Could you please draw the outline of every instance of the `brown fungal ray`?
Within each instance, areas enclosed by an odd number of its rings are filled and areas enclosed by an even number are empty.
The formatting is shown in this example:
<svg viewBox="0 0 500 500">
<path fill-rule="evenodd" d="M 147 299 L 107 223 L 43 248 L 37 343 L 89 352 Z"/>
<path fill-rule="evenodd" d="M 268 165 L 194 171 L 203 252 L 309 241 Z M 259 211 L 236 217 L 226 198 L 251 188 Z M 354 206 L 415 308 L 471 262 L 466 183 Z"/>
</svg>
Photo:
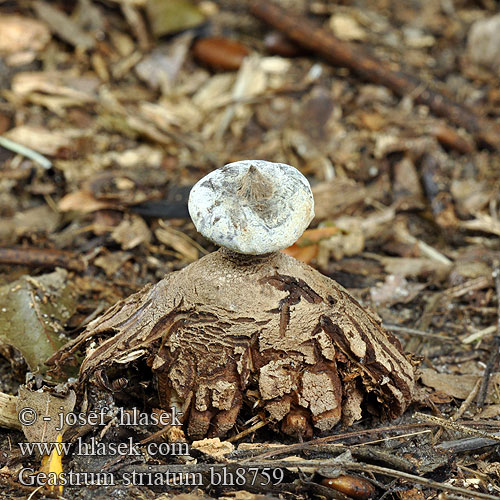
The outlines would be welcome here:
<svg viewBox="0 0 500 500">
<path fill-rule="evenodd" d="M 311 436 L 313 426 L 320 431 L 330 430 L 340 421 L 348 425 L 361 417 L 363 407 L 390 419 L 400 415 L 411 402 L 414 383 L 414 368 L 395 337 L 381 328 L 379 321 L 367 311 L 340 285 L 299 261 L 279 252 L 261 256 L 242 256 L 222 249 L 209 255 L 118 303 L 89 325 L 77 339 L 63 348 L 50 362 L 59 364 L 90 339 L 96 341 L 97 347 L 89 348 L 80 372 L 80 383 L 89 384 L 97 371 L 145 357 L 158 379 L 162 405 L 185 404 L 188 434 L 194 438 L 223 435 L 233 426 L 249 390 L 259 390 L 260 403 L 267 411 L 270 419 L 291 435 Z"/>
</svg>

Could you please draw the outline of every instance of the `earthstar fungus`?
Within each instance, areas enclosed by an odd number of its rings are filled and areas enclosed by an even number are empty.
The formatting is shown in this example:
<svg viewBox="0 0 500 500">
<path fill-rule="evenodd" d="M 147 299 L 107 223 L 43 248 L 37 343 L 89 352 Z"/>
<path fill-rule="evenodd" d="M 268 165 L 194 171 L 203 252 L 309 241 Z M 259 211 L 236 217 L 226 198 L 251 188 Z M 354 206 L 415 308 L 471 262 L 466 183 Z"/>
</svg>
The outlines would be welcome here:
<svg viewBox="0 0 500 500">
<path fill-rule="evenodd" d="M 299 238 L 310 223 L 314 216 L 314 200 L 308 181 L 297 169 L 288 165 L 258 160 L 231 163 L 210 173 L 198 182 L 191 191 L 189 199 L 189 212 L 198 231 L 208 239 L 223 247 L 241 254 L 261 255 L 289 247 Z"/>
<path fill-rule="evenodd" d="M 339 422 L 349 425 L 362 417 L 363 412 L 389 418 L 399 416 L 411 402 L 414 383 L 414 368 L 395 337 L 381 327 L 379 318 L 363 307 L 340 285 L 307 265 L 277 251 L 294 243 L 314 217 L 313 197 L 307 180 L 294 167 L 262 161 L 243 161 L 230 164 L 209 174 L 195 185 L 190 195 L 189 211 L 197 228 L 205 237 L 224 247 L 118 303 L 89 325 L 83 333 L 59 352 L 58 363 L 89 340 L 99 339 L 98 346 L 88 352 L 80 370 L 80 384 L 92 383 L 97 372 L 145 357 L 157 379 L 160 401 L 163 406 L 181 405 L 186 414 L 185 423 L 190 437 L 222 436 L 232 428 L 243 406 L 264 409 L 270 422 L 292 435 L 310 437 L 315 427 L 318 431 L 329 431 Z"/>
</svg>

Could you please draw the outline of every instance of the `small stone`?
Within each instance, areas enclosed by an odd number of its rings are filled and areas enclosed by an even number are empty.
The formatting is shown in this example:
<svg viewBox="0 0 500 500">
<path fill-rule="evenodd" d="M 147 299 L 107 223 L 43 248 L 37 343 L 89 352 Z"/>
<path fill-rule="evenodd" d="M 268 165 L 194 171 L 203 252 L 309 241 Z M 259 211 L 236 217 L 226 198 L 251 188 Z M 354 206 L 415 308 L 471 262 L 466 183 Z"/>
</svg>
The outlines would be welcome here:
<svg viewBox="0 0 500 500">
<path fill-rule="evenodd" d="M 188 208 L 192 219 L 198 231 L 209 240 L 228 249 L 242 254 L 261 255 L 289 247 L 300 237 L 314 217 L 314 201 L 310 186 L 306 178 L 294 167 L 284 164 L 258 160 L 248 160 L 229 164 L 212 172 L 200 180 L 191 190 Z"/>
<path fill-rule="evenodd" d="M 343 14 L 337 14 L 330 17 L 329 24 L 331 29 L 337 38 L 346 41 L 360 41 L 366 39 L 366 33 L 354 18 Z"/>
<path fill-rule="evenodd" d="M 471 27 L 468 35 L 467 44 L 467 51 L 470 58 L 473 63 L 486 66 L 494 70 L 500 70 L 500 13 L 489 18 L 476 21 Z"/>
</svg>

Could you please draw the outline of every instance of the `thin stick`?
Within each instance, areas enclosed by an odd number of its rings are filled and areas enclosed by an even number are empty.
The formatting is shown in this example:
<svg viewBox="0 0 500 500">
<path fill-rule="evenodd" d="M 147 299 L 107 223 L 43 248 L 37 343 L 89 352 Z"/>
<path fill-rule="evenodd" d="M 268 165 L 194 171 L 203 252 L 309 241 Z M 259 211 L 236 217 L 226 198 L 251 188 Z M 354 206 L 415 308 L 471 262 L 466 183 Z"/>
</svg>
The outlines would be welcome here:
<svg viewBox="0 0 500 500">
<path fill-rule="evenodd" d="M 462 340 L 462 343 L 467 344 L 483 339 L 485 337 L 497 332 L 498 328 L 495 324 L 485 328 L 467 336 L 467 337 Z"/>
<path fill-rule="evenodd" d="M 30 159 L 41 166 L 46 169 L 50 169 L 52 166 L 52 162 L 45 157 L 39 153 L 27 147 L 13 141 L 5 137 L 0 136 L 0 145 L 6 149 Z"/>
<path fill-rule="evenodd" d="M 450 417 L 450 421 L 455 422 L 463 415 L 477 395 L 481 384 L 480 380 L 478 379 L 472 390 L 456 412 L 455 414 Z M 442 434 L 444 428 L 440 428 L 434 437 L 434 443 L 438 441 Z"/>
<path fill-rule="evenodd" d="M 397 325 L 385 323 L 381 325 L 386 329 L 395 332 L 407 333 L 408 334 L 423 337 L 437 339 L 441 341 L 448 342 L 456 342 L 456 340 L 449 337 L 443 336 L 436 334 L 429 333 L 422 330 L 406 327 L 401 325 Z"/>
<path fill-rule="evenodd" d="M 385 438 L 365 442 L 349 446 L 350 449 L 354 449 L 359 447 L 368 446 L 376 443 L 383 442 L 387 442 L 394 439 L 406 438 L 418 435 L 420 435 L 432 432 L 430 429 L 426 429 L 426 430 L 415 432 L 400 435 L 388 437 L 383 437 Z"/>
<path fill-rule="evenodd" d="M 148 436 L 138 443 L 142 445 L 155 440 L 160 437 L 161 437 L 169 431 L 172 427 L 173 426 L 169 424 L 157 431 Z"/>
<path fill-rule="evenodd" d="M 39 267 L 60 267 L 77 271 L 81 271 L 85 270 L 85 264 L 76 254 L 72 252 L 55 249 L 23 248 L 4 248 L 0 247 L 0 264 L 15 264 Z"/>
<path fill-rule="evenodd" d="M 466 496 L 466 498 L 478 498 L 488 500 L 498 500 L 498 496 L 491 495 L 475 491 L 438 482 L 411 474 L 374 465 L 368 464 L 363 464 L 354 463 L 350 464 L 344 464 L 350 469 L 383 474 L 391 477 L 395 477 L 408 480 L 418 484 L 421 484 L 434 489 L 462 494 Z"/>
<path fill-rule="evenodd" d="M 447 289 L 443 292 L 445 296 L 452 298 L 458 298 L 464 296 L 470 292 L 490 287 L 491 285 L 491 279 L 487 276 L 479 276 L 481 277 L 471 279 L 460 285 L 453 287 Z"/>
<path fill-rule="evenodd" d="M 228 442 L 234 442 L 263 427 L 268 424 L 265 420 L 261 420 L 255 424 L 247 429 L 239 433 L 238 434 L 227 439 Z"/>
<path fill-rule="evenodd" d="M 451 418 L 453 422 L 457 421 L 463 415 L 470 405 L 473 400 L 476 396 L 479 390 L 480 386 L 479 380 L 478 380 L 468 396 L 467 396 L 466 400 L 464 400 L 460 407 L 457 411 Z"/>
<path fill-rule="evenodd" d="M 283 446 L 263 453 L 248 459 L 246 461 L 251 460 L 262 459 L 272 457 L 280 454 L 294 452 L 314 446 L 332 442 L 335 441 L 340 441 L 365 435 L 375 434 L 381 432 L 385 432 L 404 431 L 428 426 L 428 424 L 407 424 L 409 425 L 392 426 L 369 429 L 330 436 L 326 436 L 321 438 L 317 438 L 307 442 Z"/>
<path fill-rule="evenodd" d="M 495 284 L 497 299 L 497 333 L 494 337 L 494 348 L 487 363 L 483 376 L 480 390 L 479 391 L 477 399 L 477 408 L 483 408 L 486 399 L 490 377 L 500 358 L 500 268 L 497 264 L 492 274 Z"/>
<path fill-rule="evenodd" d="M 284 33 L 290 38 L 301 45 L 319 54 L 335 65 L 344 66 L 354 71 L 363 78 L 376 84 L 384 85 L 400 96 L 412 96 L 415 102 L 426 105 L 434 114 L 444 117 L 454 124 L 467 130 L 479 141 L 484 142 L 497 151 L 500 144 L 500 126 L 487 118 L 482 117 L 439 92 L 430 89 L 427 84 L 415 77 L 399 71 L 392 70 L 389 65 L 367 54 L 350 44 L 337 39 L 334 35 L 320 28 L 314 23 L 302 16 L 294 15 L 277 6 L 268 0 L 252 0 L 251 7 L 253 14 Z"/>
<path fill-rule="evenodd" d="M 300 460 L 291 462 L 289 461 L 253 461 L 249 463 L 245 463 L 244 469 L 254 468 L 258 469 L 263 467 L 284 468 L 291 470 L 299 468 L 313 468 L 317 470 L 326 467 L 339 466 L 351 470 L 356 470 L 375 473 L 406 480 L 438 490 L 462 494 L 469 498 L 477 498 L 487 500 L 498 500 L 498 496 L 495 496 L 475 491 L 438 482 L 411 474 L 404 472 L 379 466 L 369 464 L 353 462 L 346 462 L 335 460 Z M 146 473 L 152 474 L 169 472 L 173 474 L 199 473 L 205 476 L 213 472 L 211 471 L 226 470 L 232 471 L 237 467 L 242 468 L 241 462 L 235 463 L 213 464 L 187 464 L 179 465 L 175 464 L 161 465 L 142 465 L 126 466 L 120 469 L 119 473 L 124 473 L 134 471 L 139 474 Z M 269 490 L 280 486 L 269 484 Z"/>
<path fill-rule="evenodd" d="M 465 452 L 477 450 L 485 447 L 494 446 L 498 446 L 498 441 L 493 439 L 483 438 L 466 438 L 458 440 L 445 441 L 435 446 L 436 449 L 453 451 L 455 453 Z M 500 433 L 495 433 L 495 435 L 500 436 Z"/>
<path fill-rule="evenodd" d="M 448 420 L 437 417 L 424 414 L 419 412 L 415 412 L 413 416 L 420 419 L 443 426 L 443 427 L 474 436 L 478 436 L 484 438 L 495 440 L 500 442 L 500 436 L 464 426 Z"/>
</svg>

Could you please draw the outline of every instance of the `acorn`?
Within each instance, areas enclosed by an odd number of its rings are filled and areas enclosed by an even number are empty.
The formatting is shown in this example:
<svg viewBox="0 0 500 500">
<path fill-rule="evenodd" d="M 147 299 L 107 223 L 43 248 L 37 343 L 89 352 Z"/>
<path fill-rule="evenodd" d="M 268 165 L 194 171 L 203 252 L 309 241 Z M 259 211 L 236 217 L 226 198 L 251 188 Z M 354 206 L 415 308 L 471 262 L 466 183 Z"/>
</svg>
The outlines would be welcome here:
<svg viewBox="0 0 500 500">
<path fill-rule="evenodd" d="M 361 477 L 348 475 L 339 475 L 338 477 L 332 478 L 326 478 L 321 481 L 321 485 L 331 488 L 344 494 L 356 500 L 369 500 L 373 498 L 375 494 L 375 488 L 372 483 Z"/>
</svg>

